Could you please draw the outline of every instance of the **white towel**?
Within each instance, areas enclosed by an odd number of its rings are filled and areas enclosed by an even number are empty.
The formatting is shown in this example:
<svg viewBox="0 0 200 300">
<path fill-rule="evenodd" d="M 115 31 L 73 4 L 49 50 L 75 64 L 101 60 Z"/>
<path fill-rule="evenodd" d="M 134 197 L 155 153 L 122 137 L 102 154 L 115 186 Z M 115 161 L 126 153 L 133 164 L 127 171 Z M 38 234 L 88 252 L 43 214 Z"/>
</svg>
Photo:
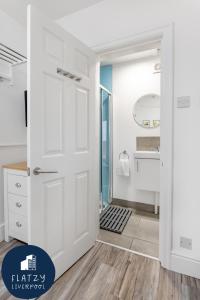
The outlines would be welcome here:
<svg viewBox="0 0 200 300">
<path fill-rule="evenodd" d="M 129 177 L 130 173 L 130 167 L 129 158 L 127 157 L 123 157 L 119 159 L 119 162 L 118 175 Z"/>
</svg>

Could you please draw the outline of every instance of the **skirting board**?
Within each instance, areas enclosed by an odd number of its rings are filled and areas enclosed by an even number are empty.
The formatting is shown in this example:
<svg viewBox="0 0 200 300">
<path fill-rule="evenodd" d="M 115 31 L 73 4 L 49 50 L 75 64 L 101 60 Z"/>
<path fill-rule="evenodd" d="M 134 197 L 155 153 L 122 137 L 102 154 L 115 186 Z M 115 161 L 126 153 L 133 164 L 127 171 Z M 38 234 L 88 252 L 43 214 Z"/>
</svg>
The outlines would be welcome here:
<svg viewBox="0 0 200 300">
<path fill-rule="evenodd" d="M 141 203 L 139 202 L 137 202 L 125 200 L 114 198 L 112 200 L 112 204 L 114 205 L 118 205 L 123 207 L 127 207 L 143 211 L 151 213 L 154 213 L 154 205 Z"/>
<path fill-rule="evenodd" d="M 0 242 L 4 240 L 4 224 L 1 224 L 0 227 Z"/>
<path fill-rule="evenodd" d="M 194 260 L 178 255 L 172 254 L 171 257 L 171 270 L 176 272 L 200 279 L 200 261 Z"/>
</svg>

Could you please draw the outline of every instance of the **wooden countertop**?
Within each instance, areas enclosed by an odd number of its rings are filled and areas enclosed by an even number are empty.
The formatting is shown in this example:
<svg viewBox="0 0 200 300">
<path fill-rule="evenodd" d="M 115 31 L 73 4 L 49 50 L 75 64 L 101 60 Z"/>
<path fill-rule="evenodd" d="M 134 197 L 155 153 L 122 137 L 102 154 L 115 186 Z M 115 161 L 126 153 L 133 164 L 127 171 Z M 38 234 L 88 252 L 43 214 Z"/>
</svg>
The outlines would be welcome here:
<svg viewBox="0 0 200 300">
<path fill-rule="evenodd" d="M 16 170 L 27 171 L 27 163 L 26 161 L 22 161 L 24 162 L 15 163 L 4 165 L 3 164 L 3 168 Z"/>
</svg>

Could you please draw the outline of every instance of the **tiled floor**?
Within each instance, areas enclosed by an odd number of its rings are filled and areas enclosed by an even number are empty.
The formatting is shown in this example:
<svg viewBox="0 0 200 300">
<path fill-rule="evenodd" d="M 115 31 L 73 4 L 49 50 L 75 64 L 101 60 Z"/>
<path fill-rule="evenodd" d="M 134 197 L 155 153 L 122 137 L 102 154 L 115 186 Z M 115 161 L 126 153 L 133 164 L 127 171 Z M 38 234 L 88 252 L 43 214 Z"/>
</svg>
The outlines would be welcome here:
<svg viewBox="0 0 200 300">
<path fill-rule="evenodd" d="M 122 234 L 119 234 L 100 229 L 98 239 L 103 241 L 123 247 L 129 249 L 149 255 L 155 257 L 159 257 L 159 221 L 158 217 L 153 214 L 134 210 Z"/>
</svg>

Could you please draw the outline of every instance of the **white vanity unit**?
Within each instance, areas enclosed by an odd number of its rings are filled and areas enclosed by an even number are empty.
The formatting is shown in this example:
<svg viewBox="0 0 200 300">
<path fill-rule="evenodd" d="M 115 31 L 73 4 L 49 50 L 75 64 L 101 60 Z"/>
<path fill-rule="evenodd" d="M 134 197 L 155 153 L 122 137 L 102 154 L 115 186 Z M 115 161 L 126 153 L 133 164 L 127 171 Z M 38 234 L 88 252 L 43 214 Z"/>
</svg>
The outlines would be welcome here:
<svg viewBox="0 0 200 300">
<path fill-rule="evenodd" d="M 20 162 L 20 163 L 4 165 L 4 203 L 5 225 L 5 240 L 8 241 L 12 238 L 15 238 L 26 243 L 28 238 L 27 223 L 27 183 L 28 171 L 26 162 Z"/>
<path fill-rule="evenodd" d="M 134 174 L 135 185 L 136 189 L 148 191 L 155 192 L 155 212 L 157 215 L 158 211 L 159 194 L 160 190 L 160 152 L 154 151 L 136 151 L 134 154 L 135 167 Z"/>
</svg>

